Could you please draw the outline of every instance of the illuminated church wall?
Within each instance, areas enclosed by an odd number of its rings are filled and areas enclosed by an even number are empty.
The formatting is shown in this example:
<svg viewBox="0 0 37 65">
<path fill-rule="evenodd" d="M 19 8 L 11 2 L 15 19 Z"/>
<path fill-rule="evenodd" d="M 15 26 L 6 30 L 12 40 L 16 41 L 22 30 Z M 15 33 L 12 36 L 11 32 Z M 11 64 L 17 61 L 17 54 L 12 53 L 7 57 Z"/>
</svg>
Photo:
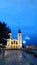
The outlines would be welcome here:
<svg viewBox="0 0 37 65">
<path fill-rule="evenodd" d="M 10 37 L 8 40 L 7 38 L 7 48 L 22 48 L 22 34 L 20 30 L 18 32 L 18 38 L 16 39 L 11 39 L 11 36 L 13 34 L 9 33 Z"/>
</svg>

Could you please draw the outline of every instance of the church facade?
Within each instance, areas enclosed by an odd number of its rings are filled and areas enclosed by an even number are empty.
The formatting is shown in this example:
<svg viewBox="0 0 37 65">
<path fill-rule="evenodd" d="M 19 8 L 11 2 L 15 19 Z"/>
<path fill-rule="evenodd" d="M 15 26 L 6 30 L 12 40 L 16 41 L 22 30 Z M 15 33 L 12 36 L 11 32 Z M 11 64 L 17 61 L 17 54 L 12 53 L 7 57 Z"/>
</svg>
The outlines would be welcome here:
<svg viewBox="0 0 37 65">
<path fill-rule="evenodd" d="M 22 48 L 22 34 L 20 30 L 18 32 L 18 38 L 17 39 L 13 39 L 11 38 L 12 34 L 11 33 L 7 34 L 11 37 L 8 39 L 7 40 L 7 48 L 20 48 L 18 49 Z"/>
</svg>

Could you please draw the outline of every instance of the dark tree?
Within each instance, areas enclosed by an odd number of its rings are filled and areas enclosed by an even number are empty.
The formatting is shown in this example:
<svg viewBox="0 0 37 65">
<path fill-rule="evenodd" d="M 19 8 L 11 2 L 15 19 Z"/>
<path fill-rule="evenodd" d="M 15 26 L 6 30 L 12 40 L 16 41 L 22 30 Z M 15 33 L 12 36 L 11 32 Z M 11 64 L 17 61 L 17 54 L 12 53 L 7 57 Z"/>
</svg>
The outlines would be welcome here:
<svg viewBox="0 0 37 65">
<path fill-rule="evenodd" d="M 4 21 L 3 24 L 1 21 L 0 24 L 0 44 L 1 42 L 4 46 L 7 40 L 8 37 L 9 39 L 8 33 L 11 33 L 11 30 Z"/>
</svg>

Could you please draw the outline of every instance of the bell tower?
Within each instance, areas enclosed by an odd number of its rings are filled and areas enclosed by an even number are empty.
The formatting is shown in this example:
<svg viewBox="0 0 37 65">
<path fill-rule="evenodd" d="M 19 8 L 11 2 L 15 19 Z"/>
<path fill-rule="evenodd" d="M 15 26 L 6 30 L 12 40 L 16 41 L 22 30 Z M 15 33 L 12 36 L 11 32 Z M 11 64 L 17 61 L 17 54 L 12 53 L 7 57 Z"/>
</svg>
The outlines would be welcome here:
<svg viewBox="0 0 37 65">
<path fill-rule="evenodd" d="M 9 33 L 9 35 L 8 33 L 9 39 L 7 39 L 7 48 L 11 48 L 11 35 L 13 34 Z"/>
<path fill-rule="evenodd" d="M 18 35 L 18 47 L 21 48 L 22 48 L 22 34 L 19 28 Z"/>
</svg>

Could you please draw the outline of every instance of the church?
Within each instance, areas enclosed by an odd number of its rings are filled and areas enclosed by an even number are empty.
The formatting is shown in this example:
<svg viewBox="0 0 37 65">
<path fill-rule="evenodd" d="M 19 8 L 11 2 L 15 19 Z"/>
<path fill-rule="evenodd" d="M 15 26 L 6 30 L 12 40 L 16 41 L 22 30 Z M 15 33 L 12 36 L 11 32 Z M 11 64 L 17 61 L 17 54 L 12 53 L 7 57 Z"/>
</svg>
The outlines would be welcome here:
<svg viewBox="0 0 37 65">
<path fill-rule="evenodd" d="M 20 30 L 18 32 L 18 38 L 17 39 L 13 39 L 11 38 L 12 34 L 11 33 L 7 34 L 11 37 L 8 39 L 7 40 L 7 48 L 12 48 L 16 49 L 14 48 L 18 49 L 22 48 L 22 34 Z"/>
</svg>

